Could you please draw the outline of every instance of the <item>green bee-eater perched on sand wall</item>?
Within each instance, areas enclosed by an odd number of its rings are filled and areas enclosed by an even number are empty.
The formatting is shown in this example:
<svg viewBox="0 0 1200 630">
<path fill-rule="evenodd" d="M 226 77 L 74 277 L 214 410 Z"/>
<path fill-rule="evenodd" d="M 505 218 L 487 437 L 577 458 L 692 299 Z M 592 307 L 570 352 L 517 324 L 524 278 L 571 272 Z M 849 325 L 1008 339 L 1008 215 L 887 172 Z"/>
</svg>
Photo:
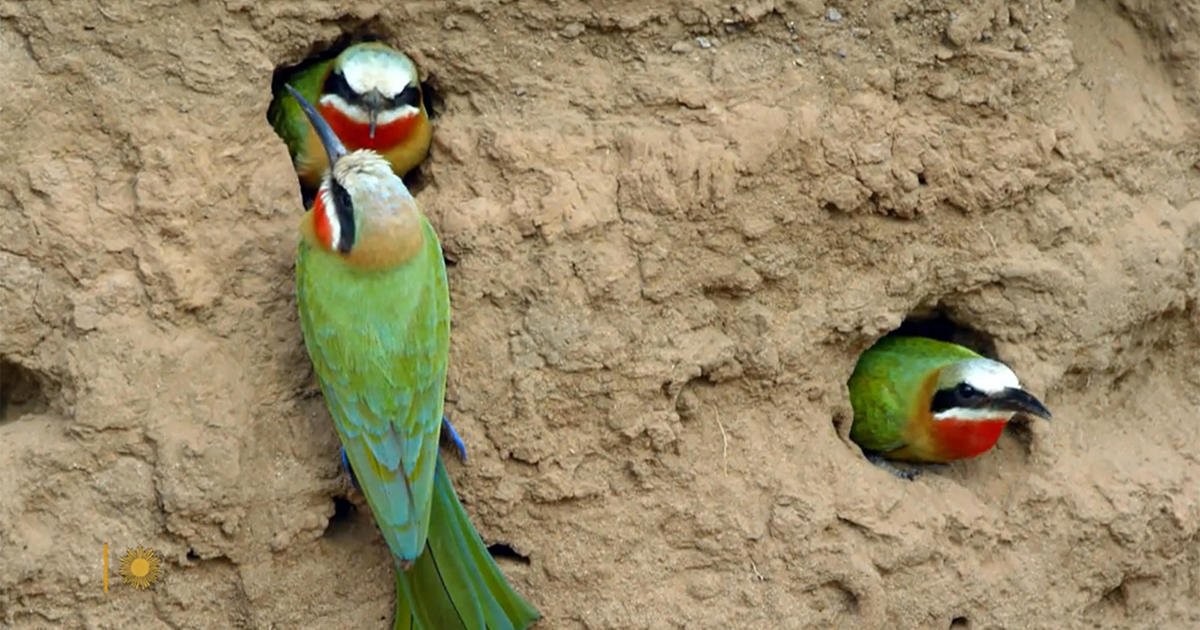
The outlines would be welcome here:
<svg viewBox="0 0 1200 630">
<path fill-rule="evenodd" d="M 346 458 L 397 564 L 396 628 L 448 629 L 525 628 L 538 619 L 538 612 L 508 585 L 459 501 L 438 453 L 449 350 L 450 305 L 445 265 L 437 234 L 388 160 L 373 150 L 348 151 L 316 109 L 289 87 L 292 96 L 310 119 L 330 165 L 311 208 L 302 219 L 297 265 L 297 296 L 303 335 Z"/>
</svg>

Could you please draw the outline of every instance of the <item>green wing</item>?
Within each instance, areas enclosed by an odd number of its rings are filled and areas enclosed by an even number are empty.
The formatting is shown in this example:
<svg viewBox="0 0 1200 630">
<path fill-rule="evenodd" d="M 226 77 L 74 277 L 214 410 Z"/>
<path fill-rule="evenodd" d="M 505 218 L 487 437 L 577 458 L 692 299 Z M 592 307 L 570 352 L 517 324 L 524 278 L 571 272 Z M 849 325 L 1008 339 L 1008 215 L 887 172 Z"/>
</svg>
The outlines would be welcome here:
<svg viewBox="0 0 1200 630">
<path fill-rule="evenodd" d="M 851 439 L 867 450 L 885 452 L 904 446 L 903 435 L 917 402 L 916 398 L 930 372 L 957 361 L 980 356 L 971 350 L 957 345 L 920 337 L 888 337 L 879 341 L 861 356 L 848 384 L 854 418 L 850 434 Z"/>
<path fill-rule="evenodd" d="M 308 121 L 296 100 L 282 88 L 280 83 L 268 108 L 268 120 L 279 136 L 284 140 L 295 164 L 300 156 L 306 155 L 310 126 Z M 289 84 L 311 103 L 315 104 L 318 100 L 320 90 L 328 73 L 334 62 L 334 58 L 303 67 L 284 78 L 283 83 Z"/>
<path fill-rule="evenodd" d="M 425 547 L 443 406 L 449 345 L 449 297 L 442 251 L 432 227 L 423 220 L 427 246 L 411 261 L 387 271 L 361 271 L 344 264 L 336 255 L 301 244 L 297 266 L 297 298 L 305 341 L 340 440 L 380 528 L 393 553 L 402 560 L 414 560 Z"/>
</svg>

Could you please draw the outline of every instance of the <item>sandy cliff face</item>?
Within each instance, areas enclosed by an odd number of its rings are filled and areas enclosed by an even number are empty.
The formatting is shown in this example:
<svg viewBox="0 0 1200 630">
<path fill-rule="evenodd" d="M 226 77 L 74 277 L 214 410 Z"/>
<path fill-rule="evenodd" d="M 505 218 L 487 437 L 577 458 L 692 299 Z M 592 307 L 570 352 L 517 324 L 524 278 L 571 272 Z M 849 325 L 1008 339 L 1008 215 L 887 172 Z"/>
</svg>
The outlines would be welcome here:
<svg viewBox="0 0 1200 630">
<path fill-rule="evenodd" d="M 529 561 L 504 560 L 507 575 L 545 614 L 544 628 L 787 627 L 943 628 L 1200 627 L 1200 135 L 1200 2 L 806 2 L 483 2 L 446 3 L 0 2 L 0 378 L 8 401 L 0 425 L 0 624 L 11 627 L 384 627 L 392 613 L 391 561 L 364 508 L 336 512 L 333 498 L 347 495 L 330 423 L 314 386 L 296 321 L 291 272 L 299 198 L 285 149 L 264 120 L 272 72 L 351 32 L 374 32 L 407 50 L 438 80 L 445 103 L 418 197 L 440 230 L 450 257 L 454 321 L 449 413 L 470 445 L 471 461 L 450 468 L 482 535 Z M 869 465 L 843 439 L 849 407 L 844 385 L 859 352 L 910 315 L 934 310 L 985 333 L 1056 417 L 1007 434 L 992 454 L 904 483 Z M 102 542 L 118 551 L 142 543 L 164 553 L 164 578 L 149 592 L 99 587 Z"/>
</svg>

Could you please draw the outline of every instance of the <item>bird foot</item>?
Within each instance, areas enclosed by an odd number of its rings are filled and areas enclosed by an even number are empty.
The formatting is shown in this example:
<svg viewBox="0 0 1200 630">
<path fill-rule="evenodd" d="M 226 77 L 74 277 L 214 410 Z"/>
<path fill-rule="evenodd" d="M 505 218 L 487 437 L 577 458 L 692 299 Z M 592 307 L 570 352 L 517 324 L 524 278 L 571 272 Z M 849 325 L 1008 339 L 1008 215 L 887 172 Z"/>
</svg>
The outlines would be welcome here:
<svg viewBox="0 0 1200 630">
<path fill-rule="evenodd" d="M 911 481 L 921 474 L 922 470 L 913 468 L 900 468 L 885 458 L 883 455 L 875 453 L 866 453 L 865 455 L 867 460 L 877 467 L 888 472 L 902 480 Z"/>
<path fill-rule="evenodd" d="M 358 482 L 355 474 L 348 460 L 344 446 L 340 450 L 341 463 L 343 468 L 348 475 L 353 486 L 357 490 L 361 492 L 361 487 Z"/>
<path fill-rule="evenodd" d="M 443 416 L 442 434 L 442 438 L 450 442 L 454 447 L 461 461 L 466 463 L 467 459 L 467 451 L 465 443 L 454 428 L 446 416 Z"/>
<path fill-rule="evenodd" d="M 467 452 L 465 443 L 449 421 L 447 417 L 443 416 L 443 426 L 442 437 L 451 444 L 454 448 L 461 461 L 465 462 L 467 459 Z M 344 446 L 340 450 L 341 463 L 344 469 L 350 478 L 351 482 L 355 489 L 361 492 L 361 487 L 350 464 Z"/>
</svg>

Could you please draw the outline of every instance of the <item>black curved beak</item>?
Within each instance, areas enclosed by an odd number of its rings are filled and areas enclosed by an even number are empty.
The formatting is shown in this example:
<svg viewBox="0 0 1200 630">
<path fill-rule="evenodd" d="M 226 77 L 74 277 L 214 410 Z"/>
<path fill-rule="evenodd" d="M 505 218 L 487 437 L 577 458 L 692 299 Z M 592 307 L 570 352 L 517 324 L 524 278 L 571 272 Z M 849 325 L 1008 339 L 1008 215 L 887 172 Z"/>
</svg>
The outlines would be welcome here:
<svg viewBox="0 0 1200 630">
<path fill-rule="evenodd" d="M 1045 405 L 1029 393 L 1019 388 L 1008 388 L 990 398 L 989 407 L 1037 416 L 1047 420 L 1051 420 L 1051 413 Z"/>
<path fill-rule="evenodd" d="M 332 169 L 337 160 L 348 153 L 346 148 L 328 124 L 314 107 L 296 90 L 290 85 L 285 84 L 284 86 L 301 107 L 313 126 L 328 156 L 329 168 Z"/>
</svg>

